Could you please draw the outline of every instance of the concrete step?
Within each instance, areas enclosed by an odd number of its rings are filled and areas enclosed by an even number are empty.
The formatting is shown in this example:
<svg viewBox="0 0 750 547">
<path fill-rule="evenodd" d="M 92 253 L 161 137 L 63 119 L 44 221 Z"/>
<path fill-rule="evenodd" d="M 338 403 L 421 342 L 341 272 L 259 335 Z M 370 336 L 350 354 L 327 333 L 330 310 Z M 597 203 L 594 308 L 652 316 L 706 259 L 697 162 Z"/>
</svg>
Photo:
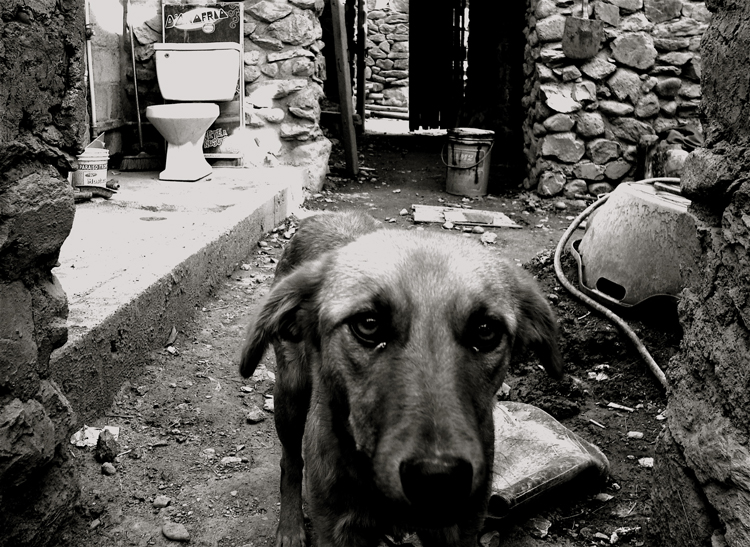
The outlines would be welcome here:
<svg viewBox="0 0 750 547">
<path fill-rule="evenodd" d="M 253 251 L 262 234 L 277 226 L 302 203 L 303 169 L 279 167 L 246 169 L 218 168 L 207 178 L 194 183 L 158 180 L 158 172 L 109 172 L 110 180 L 118 180 L 121 189 L 110 199 L 95 198 L 92 202 L 78 203 L 73 228 L 60 253 L 59 266 L 53 270 L 69 298 L 68 343 L 54 352 L 50 361 L 50 373 L 62 388 L 83 423 L 101 415 L 109 406 L 123 382 L 141 374 L 145 352 L 164 345 L 173 326 L 179 328 L 190 320 L 210 291 Z"/>
</svg>

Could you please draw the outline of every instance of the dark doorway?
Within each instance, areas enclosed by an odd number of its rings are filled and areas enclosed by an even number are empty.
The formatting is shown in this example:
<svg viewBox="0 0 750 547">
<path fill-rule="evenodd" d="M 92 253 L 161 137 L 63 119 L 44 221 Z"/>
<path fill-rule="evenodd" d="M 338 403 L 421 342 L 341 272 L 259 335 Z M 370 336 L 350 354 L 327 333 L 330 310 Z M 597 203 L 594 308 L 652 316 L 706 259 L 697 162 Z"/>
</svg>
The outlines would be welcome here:
<svg viewBox="0 0 750 547">
<path fill-rule="evenodd" d="M 464 96 L 467 53 L 466 49 L 468 0 L 411 0 L 409 38 L 410 60 L 409 124 L 410 130 L 455 127 Z"/>
</svg>

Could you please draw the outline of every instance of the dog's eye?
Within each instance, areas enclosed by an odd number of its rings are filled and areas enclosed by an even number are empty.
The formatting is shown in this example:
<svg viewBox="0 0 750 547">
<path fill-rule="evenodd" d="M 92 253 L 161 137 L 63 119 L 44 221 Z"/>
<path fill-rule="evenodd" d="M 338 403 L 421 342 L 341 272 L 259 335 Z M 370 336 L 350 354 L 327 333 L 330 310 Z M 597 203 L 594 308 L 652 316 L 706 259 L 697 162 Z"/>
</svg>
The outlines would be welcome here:
<svg viewBox="0 0 750 547">
<path fill-rule="evenodd" d="M 384 328 L 380 318 L 375 312 L 365 312 L 355 316 L 350 320 L 349 325 L 351 332 L 364 344 L 370 346 L 374 346 L 384 341 Z"/>
<path fill-rule="evenodd" d="M 468 346 L 481 352 L 488 352 L 493 350 L 502 342 L 503 331 L 501 322 L 495 319 L 487 317 L 482 317 L 474 320 L 470 324 L 466 342 Z"/>
</svg>

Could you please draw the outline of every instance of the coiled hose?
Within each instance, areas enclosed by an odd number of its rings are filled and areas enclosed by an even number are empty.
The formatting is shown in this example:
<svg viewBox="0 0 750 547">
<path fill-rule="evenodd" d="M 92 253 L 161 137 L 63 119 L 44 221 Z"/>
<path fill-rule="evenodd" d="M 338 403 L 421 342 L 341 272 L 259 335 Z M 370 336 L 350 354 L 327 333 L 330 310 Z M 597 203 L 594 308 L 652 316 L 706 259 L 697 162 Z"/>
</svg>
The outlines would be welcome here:
<svg viewBox="0 0 750 547">
<path fill-rule="evenodd" d="M 572 235 L 581 223 L 608 200 L 610 194 L 605 194 L 576 217 L 561 238 L 556 248 L 554 258 L 554 267 L 557 278 L 564 287 L 579 300 L 589 307 L 600 313 L 616 325 L 621 332 L 630 340 L 650 370 L 665 390 L 669 387 L 668 381 L 664 373 L 636 334 L 623 319 L 610 310 L 579 290 L 566 278 L 562 268 L 561 260 L 562 254 Z M 679 183 L 679 178 L 654 178 L 638 181 L 639 185 L 657 182 Z"/>
</svg>

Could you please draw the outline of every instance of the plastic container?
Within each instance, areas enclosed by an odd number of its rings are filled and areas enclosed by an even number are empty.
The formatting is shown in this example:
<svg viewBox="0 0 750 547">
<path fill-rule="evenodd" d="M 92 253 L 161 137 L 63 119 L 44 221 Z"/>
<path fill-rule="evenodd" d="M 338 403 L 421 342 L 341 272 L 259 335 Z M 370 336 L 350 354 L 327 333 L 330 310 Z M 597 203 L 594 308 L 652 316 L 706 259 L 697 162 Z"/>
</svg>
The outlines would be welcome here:
<svg viewBox="0 0 750 547">
<path fill-rule="evenodd" d="M 108 170 L 109 152 L 107 148 L 85 148 L 84 153 L 77 156 L 78 170 L 73 173 L 73 186 L 93 186 L 106 187 Z"/>
<path fill-rule="evenodd" d="M 446 185 L 446 192 L 451 194 L 472 197 L 483 196 L 487 194 L 491 152 L 494 142 L 494 131 L 470 128 L 457 128 L 448 131 L 448 140 L 442 154 L 443 163 L 447 166 Z"/>
</svg>

